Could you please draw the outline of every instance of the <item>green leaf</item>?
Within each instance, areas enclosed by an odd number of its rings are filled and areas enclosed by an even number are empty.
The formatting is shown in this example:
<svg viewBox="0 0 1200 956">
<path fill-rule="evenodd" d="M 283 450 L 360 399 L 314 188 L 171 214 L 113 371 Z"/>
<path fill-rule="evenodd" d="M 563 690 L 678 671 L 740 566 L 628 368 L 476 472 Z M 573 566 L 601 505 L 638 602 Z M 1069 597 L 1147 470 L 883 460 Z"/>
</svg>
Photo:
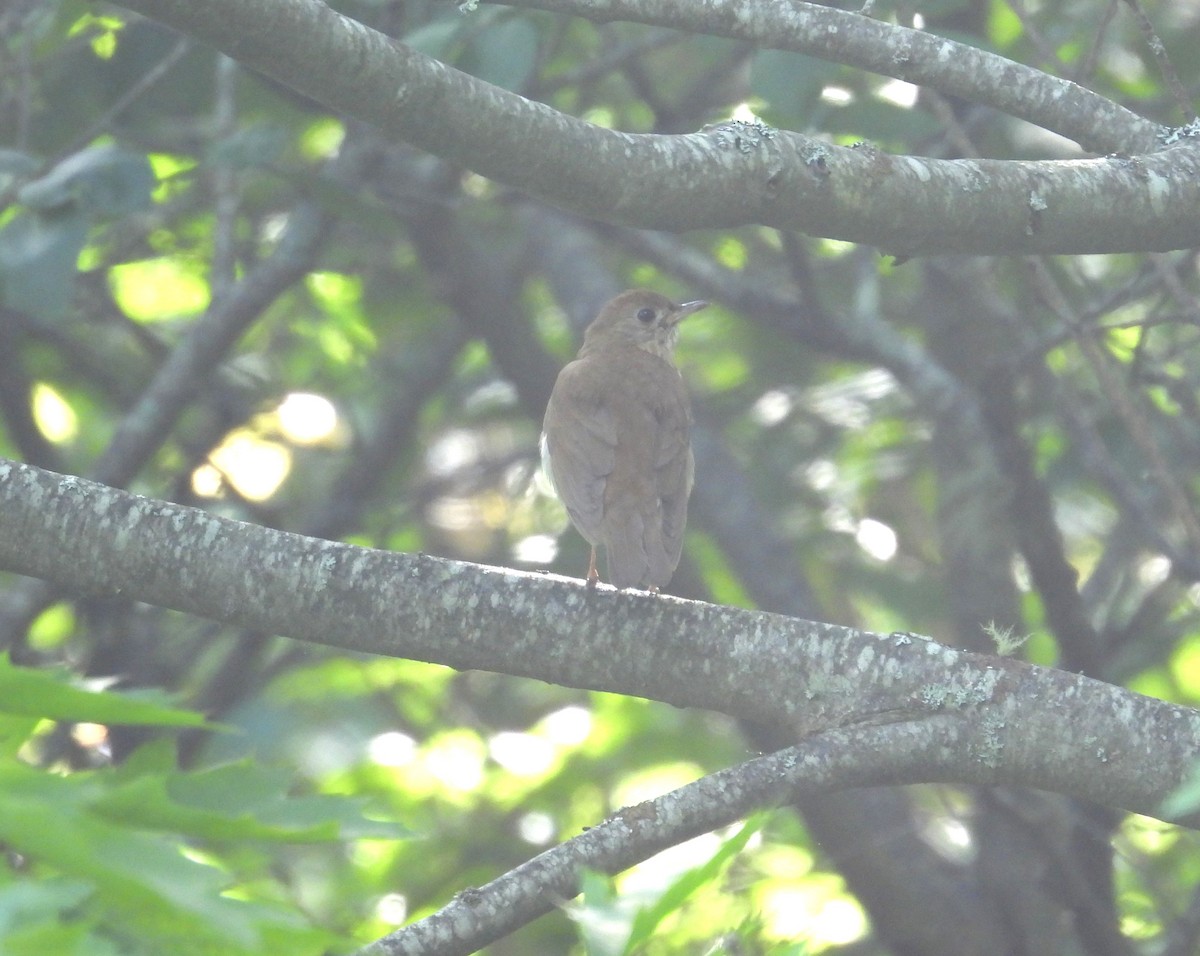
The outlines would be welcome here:
<svg viewBox="0 0 1200 956">
<path fill-rule="evenodd" d="M 134 913 L 172 915 L 180 930 L 212 935 L 244 945 L 253 944 L 257 934 L 236 903 L 220 896 L 226 877 L 219 871 L 186 858 L 171 841 L 112 824 L 90 813 L 85 804 L 100 784 L 97 774 L 84 774 L 62 777 L 12 763 L 0 766 L 0 841 L 18 852 L 62 873 L 90 881 L 103 898 Z"/>
<path fill-rule="evenodd" d="M 313 927 L 295 910 L 225 895 L 234 878 L 226 871 L 194 860 L 177 837 L 148 832 L 93 812 L 108 784 L 120 776 L 109 770 L 59 776 L 12 762 L 0 763 L 0 842 L 26 859 L 28 872 L 39 881 L 36 885 L 22 880 L 0 892 L 0 952 L 100 956 L 108 951 L 94 946 L 90 935 L 82 936 L 73 950 L 74 935 L 40 936 L 42 925 L 64 922 L 56 916 L 69 914 L 79 925 L 107 927 L 108 939 L 116 928 L 125 956 L 168 952 L 175 956 L 259 956 L 266 952 L 313 954 L 328 952 L 335 941 L 327 932 Z M 30 949 L 24 943 L 42 939 L 44 949 Z M 58 888 L 47 895 L 46 885 Z"/>
<path fill-rule="evenodd" d="M 92 892 L 92 888 L 86 881 L 66 878 L 50 878 L 35 883 L 19 881 L 0 887 L 0 941 L 4 941 L 13 930 L 26 924 L 56 923 L 61 913 L 79 907 Z M 0 951 L 9 952 L 8 946 L 0 946 Z"/>
<path fill-rule="evenodd" d="M 629 939 L 624 952 L 629 954 L 635 946 L 650 938 L 664 919 L 681 908 L 688 898 L 700 888 L 716 880 L 727 863 L 745 848 L 750 838 L 761 830 L 766 820 L 766 815 L 759 815 L 747 821 L 737 833 L 725 841 L 708 861 L 683 873 L 661 894 L 653 905 L 641 909 L 634 919 Z"/>
<path fill-rule="evenodd" d="M 59 163 L 46 174 L 25 184 L 17 191 L 17 199 L 28 207 L 25 213 L 14 217 L 0 232 L 0 292 L 5 305 L 31 314 L 54 318 L 65 314 L 70 303 L 78 258 L 86 240 L 89 227 L 98 220 L 122 216 L 149 206 L 155 178 L 146 156 L 110 146 L 96 146 L 78 152 Z M 7 152 L 0 159 L 0 176 L 11 167 L 14 178 L 30 170 L 19 154 Z"/>
<path fill-rule="evenodd" d="M 212 840 L 243 840 L 309 842 L 337 839 L 339 828 L 332 822 L 291 828 L 264 823 L 247 813 L 223 812 L 192 807 L 176 799 L 176 781 L 169 782 L 160 778 L 142 778 L 113 790 L 91 804 L 97 813 L 109 820 L 148 829 L 175 832 Z M 231 789 L 230 796 L 235 798 L 239 792 Z"/>
<path fill-rule="evenodd" d="M 61 210 L 70 205 L 89 220 L 115 218 L 149 207 L 156 179 L 146 155 L 106 145 L 90 147 L 64 159 L 44 176 L 26 184 L 18 193 L 18 200 L 34 210 Z"/>
<path fill-rule="evenodd" d="M 0 757 L 15 758 L 19 752 L 36 730 L 41 720 L 37 717 L 17 716 L 0 713 Z"/>
<path fill-rule="evenodd" d="M 84 216 L 71 208 L 56 214 L 40 215 L 27 213 L 16 216 L 0 230 L 0 290 L 4 303 L 10 307 L 30 314 L 53 318 L 63 315 L 70 304 L 78 257 L 87 236 L 88 224 Z"/>
<path fill-rule="evenodd" d="M 31 926 L 6 936 L 0 934 L 0 951 L 7 956 L 124 956 L 112 941 L 95 934 L 86 923 L 77 920 L 69 921 L 70 913 L 65 913 L 39 925 Z"/>
<path fill-rule="evenodd" d="M 73 686 L 62 677 L 46 671 L 16 667 L 4 656 L 0 656 L 0 713 L 68 721 L 83 721 L 96 723 L 188 727 L 209 726 L 202 715 L 195 712 L 166 706 L 151 699 L 145 693 L 140 699 L 128 694 L 89 690 Z"/>
<path fill-rule="evenodd" d="M 288 796 L 293 778 L 283 770 L 241 762 L 198 772 L 165 777 L 141 776 L 117 787 L 90 803 L 96 812 L 108 819 L 148 829 L 163 830 L 217 841 L 326 842 L 349 838 L 367 837 L 397 839 L 408 834 L 399 824 L 363 818 L 359 809 L 360 801 L 340 796 Z"/>
</svg>

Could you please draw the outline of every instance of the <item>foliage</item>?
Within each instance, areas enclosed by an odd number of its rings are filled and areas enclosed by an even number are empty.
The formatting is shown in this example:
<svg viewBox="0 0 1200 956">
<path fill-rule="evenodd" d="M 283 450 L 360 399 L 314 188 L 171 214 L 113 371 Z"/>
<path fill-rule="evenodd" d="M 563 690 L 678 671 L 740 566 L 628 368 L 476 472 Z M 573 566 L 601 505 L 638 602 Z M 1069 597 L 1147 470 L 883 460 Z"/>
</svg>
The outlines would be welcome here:
<svg viewBox="0 0 1200 956">
<path fill-rule="evenodd" d="M 866 248 L 752 227 L 669 238 L 579 222 L 471 173 L 391 142 L 141 18 L 74 0 L 41 0 L 0 12 L 0 455 L 86 476 L 169 395 L 179 410 L 131 466 L 133 489 L 268 525 L 386 548 L 582 575 L 587 553 L 536 476 L 538 420 L 555 373 L 598 304 L 636 284 L 715 304 L 687 325 L 678 354 L 697 404 L 697 488 L 677 593 L 995 650 L 985 629 L 1013 652 L 1186 704 L 1200 705 L 1196 473 L 1200 452 L 1195 252 L 1043 260 L 890 262 Z M 773 745 L 717 716 L 406 661 L 348 658 L 106 597 L 49 595 L 7 578 L 0 632 L 22 666 L 0 665 L 0 952 L 41 954 L 350 952 L 625 807 Z M 846 798 L 768 814 L 730 836 L 699 838 L 614 880 L 590 877 L 583 896 L 489 952 L 816 952 L 860 942 L 864 952 L 895 952 L 959 903 L 940 881 L 967 886 L 1023 929 L 1109 920 L 1131 940 L 1157 945 L 1186 932 L 1199 880 L 1194 836 L 1147 821 L 944 786 Z M 547 12 L 410 1 L 348 0 L 338 8 L 456 67 L 601 126 L 669 135 L 735 116 L 918 156 L 1072 157 L 1071 145 L 977 106 L 824 60 L 630 23 L 597 24 Z M 1098 31 L 1093 10 L 1074 4 L 939 3 L 919 11 L 927 28 L 1073 79 L 1165 124 L 1175 108 L 1135 20 L 1115 5 Z M 1199 24 L 1187 3 L 1148 9 L 1187 91 L 1200 85 Z M 931 886 L 915 918 L 898 910 L 902 882 Z M 200 347 L 222 309 L 232 310 L 220 349 Z M 169 359 L 212 355 L 165 380 Z M 1195 785 L 1175 797 L 1194 807 Z"/>
<path fill-rule="evenodd" d="M 353 837 L 396 837 L 398 828 L 363 819 L 349 798 L 286 796 L 291 774 L 243 761 L 191 772 L 178 771 L 172 739 L 164 736 L 143 744 L 120 766 L 87 767 L 79 758 L 105 752 L 105 725 L 205 727 L 198 715 L 128 695 L 76 687 L 70 678 L 0 663 L 0 733 L 5 758 L 0 768 L 0 836 L 10 861 L 0 881 L 0 948 L 7 953 L 238 953 L 253 953 L 274 949 L 318 953 L 332 941 L 329 934 L 309 924 L 272 885 L 262 845 L 330 843 Z M 53 764 L 46 757 L 57 750 L 63 753 Z M 63 744 L 74 744 L 74 760 Z"/>
</svg>

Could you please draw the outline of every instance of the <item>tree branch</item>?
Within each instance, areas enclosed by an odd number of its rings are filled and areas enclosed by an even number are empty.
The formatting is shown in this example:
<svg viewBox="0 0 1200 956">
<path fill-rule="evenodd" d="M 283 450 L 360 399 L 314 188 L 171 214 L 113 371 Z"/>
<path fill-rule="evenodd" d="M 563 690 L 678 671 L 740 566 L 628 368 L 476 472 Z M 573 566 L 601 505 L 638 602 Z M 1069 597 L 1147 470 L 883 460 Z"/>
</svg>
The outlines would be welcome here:
<svg viewBox="0 0 1200 956">
<path fill-rule="evenodd" d="M 567 209 L 610 222 L 672 230 L 756 223 L 871 244 L 900 256 L 939 252 L 1003 254 L 1036 252 L 1062 254 L 1162 250 L 1200 245 L 1200 220 L 1190 213 L 1200 205 L 1200 152 L 1191 143 L 1145 156 L 1064 161 L 939 160 L 887 155 L 873 148 L 847 149 L 789 132 L 719 127 L 681 136 L 636 135 L 600 128 L 465 75 L 333 11 L 318 0 L 125 0 L 124 5 L 186 32 L 334 110 L 361 119 L 430 152 Z"/>
<path fill-rule="evenodd" d="M 762 48 L 792 51 L 870 71 L 992 107 L 1078 142 L 1086 151 L 1136 153 L 1152 151 L 1162 127 L 1077 84 L 967 44 L 917 30 L 883 22 L 860 14 L 805 2 L 776 3 L 759 0 L 712 0 L 703 4 L 681 4 L 674 0 L 504 0 L 504 5 L 576 15 L 596 22 L 629 21 L 752 42 Z"/>
<path fill-rule="evenodd" d="M 464 890 L 438 912 L 394 932 L 359 951 L 358 956 L 465 956 L 508 934 L 577 895 L 584 869 L 615 874 L 683 841 L 734 822 L 756 810 L 808 795 L 888 780 L 894 783 L 913 782 L 936 769 L 942 758 L 923 736 L 900 725 L 825 732 L 795 746 L 706 776 L 661 797 L 620 810 L 601 824 L 539 855 L 481 887 Z"/>
<path fill-rule="evenodd" d="M 1195 763 L 1200 713 L 1073 674 L 961 651 L 903 634 L 881 636 L 826 624 L 636 592 L 590 591 L 576 580 L 494 569 L 427 556 L 377 551 L 258 527 L 0 459 L 0 568 L 48 579 L 77 591 L 121 596 L 248 627 L 343 648 L 530 677 L 574 687 L 635 695 L 789 728 L 795 736 L 859 725 L 901 725 L 922 736 L 944 759 L 925 779 L 987 784 L 1006 783 L 1060 792 L 1159 817 L 1162 801 L 1183 783 Z M 1072 721 L 1063 721 L 1062 702 L 1070 702 Z M 1199 813 L 1177 822 L 1200 825 Z"/>
</svg>

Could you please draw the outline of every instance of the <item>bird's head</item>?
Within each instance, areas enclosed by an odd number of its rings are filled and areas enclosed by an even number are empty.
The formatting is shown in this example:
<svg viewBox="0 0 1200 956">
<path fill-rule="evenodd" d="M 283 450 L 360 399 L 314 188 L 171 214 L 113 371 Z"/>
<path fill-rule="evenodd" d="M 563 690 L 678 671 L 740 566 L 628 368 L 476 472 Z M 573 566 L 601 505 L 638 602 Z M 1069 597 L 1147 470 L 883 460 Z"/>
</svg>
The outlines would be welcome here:
<svg viewBox="0 0 1200 956">
<path fill-rule="evenodd" d="M 639 347 L 668 361 L 672 360 L 678 332 L 678 323 L 689 315 L 706 307 L 708 302 L 698 300 L 676 305 L 658 293 L 646 290 L 631 290 L 622 293 L 607 303 L 586 330 L 581 356 L 607 347 L 622 346 Z"/>
</svg>

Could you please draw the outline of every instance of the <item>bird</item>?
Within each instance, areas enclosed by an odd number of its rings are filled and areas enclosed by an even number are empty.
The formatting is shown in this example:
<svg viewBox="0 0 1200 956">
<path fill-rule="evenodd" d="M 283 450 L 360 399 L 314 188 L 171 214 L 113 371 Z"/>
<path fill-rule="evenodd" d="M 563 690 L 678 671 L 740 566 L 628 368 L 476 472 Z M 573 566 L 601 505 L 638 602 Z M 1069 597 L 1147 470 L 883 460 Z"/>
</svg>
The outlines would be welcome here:
<svg viewBox="0 0 1200 956">
<path fill-rule="evenodd" d="M 547 406 L 540 441 L 544 468 L 573 525 L 591 546 L 587 579 L 589 590 L 598 582 L 597 547 L 604 546 L 608 581 L 619 589 L 634 587 L 655 592 L 667 585 L 679 563 L 695 466 L 690 443 L 691 411 L 689 397 L 674 358 L 679 322 L 709 305 L 701 299 L 678 304 L 652 290 L 636 289 L 621 293 L 606 304 L 586 330 L 577 358 L 560 371 Z"/>
</svg>

